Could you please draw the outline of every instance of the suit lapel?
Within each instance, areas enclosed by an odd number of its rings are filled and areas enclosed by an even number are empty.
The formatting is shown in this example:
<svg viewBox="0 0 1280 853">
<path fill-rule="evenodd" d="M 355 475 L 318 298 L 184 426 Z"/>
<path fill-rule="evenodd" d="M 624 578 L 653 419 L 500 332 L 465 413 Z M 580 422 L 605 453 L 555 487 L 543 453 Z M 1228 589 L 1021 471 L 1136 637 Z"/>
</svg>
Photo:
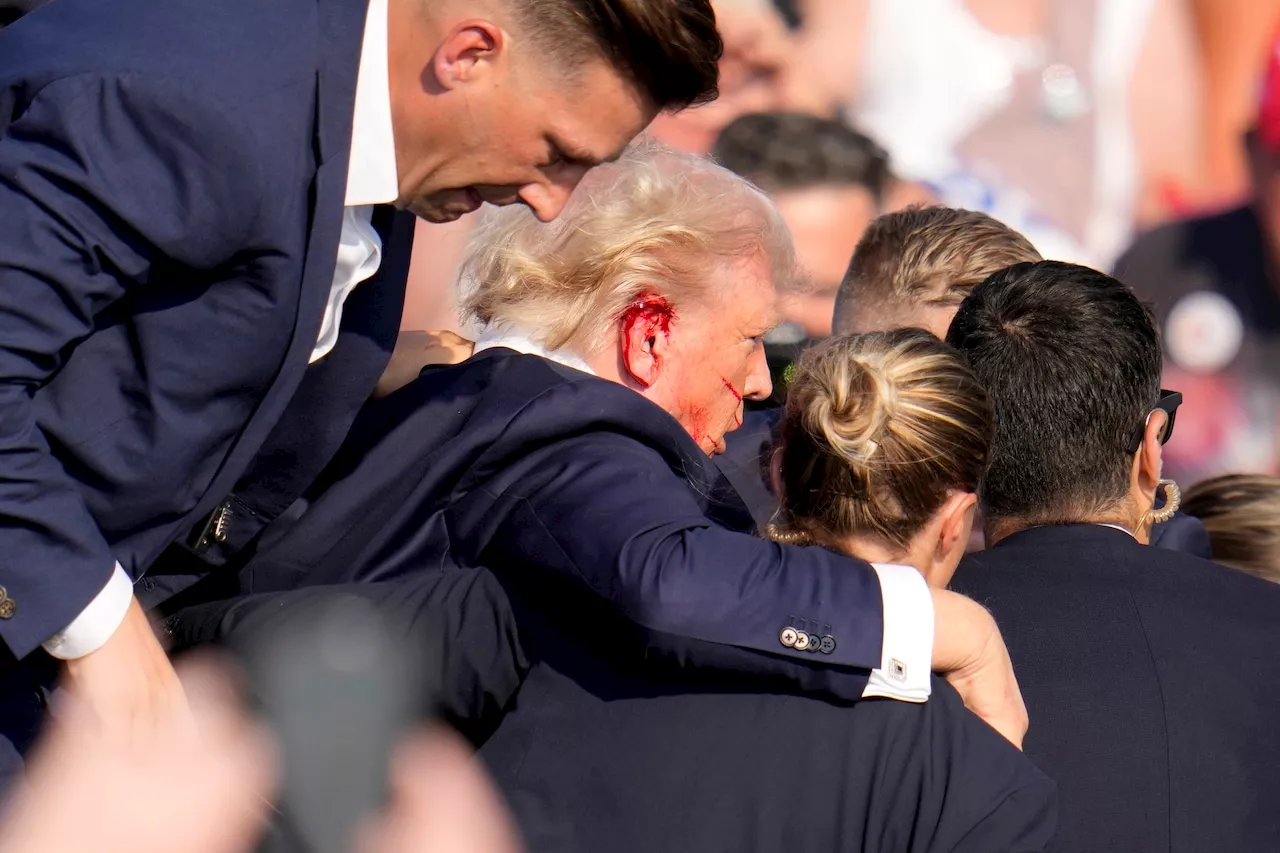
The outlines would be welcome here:
<svg viewBox="0 0 1280 853">
<path fill-rule="evenodd" d="M 227 494 L 250 464 L 281 418 L 305 374 L 331 290 L 343 215 L 356 84 L 368 0 L 318 0 L 317 78 L 312 147 L 317 169 L 309 190 L 308 234 L 298 295 L 298 309 L 287 352 L 280 371 L 194 515 L 204 515 Z"/>
<path fill-rule="evenodd" d="M 318 19 L 320 31 L 313 146 L 317 169 L 310 191 L 310 212 L 296 323 L 277 385 L 284 392 L 263 404 L 278 410 L 268 413 L 268 421 L 274 424 L 307 367 L 332 286 L 345 199 L 356 86 L 367 6 L 366 0 L 318 0 Z"/>
</svg>

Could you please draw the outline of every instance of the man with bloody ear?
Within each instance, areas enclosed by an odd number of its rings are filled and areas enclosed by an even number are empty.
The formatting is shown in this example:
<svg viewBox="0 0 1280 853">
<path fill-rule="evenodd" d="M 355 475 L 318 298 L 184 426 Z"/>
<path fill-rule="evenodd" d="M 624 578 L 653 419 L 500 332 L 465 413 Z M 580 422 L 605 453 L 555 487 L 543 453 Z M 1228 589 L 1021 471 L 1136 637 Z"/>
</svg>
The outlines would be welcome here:
<svg viewBox="0 0 1280 853">
<path fill-rule="evenodd" d="M 481 228 L 467 266 L 463 310 L 484 327 L 471 360 L 433 371 L 365 410 L 300 520 L 276 523 L 243 574 L 243 593 L 270 593 L 296 586 L 392 581 L 452 567 L 486 566 L 507 583 L 519 584 L 570 624 L 608 613 L 649 650 L 697 666 L 743 671 L 847 700 L 879 695 L 918 703 L 928 698 L 930 668 L 949 673 L 971 706 L 1015 743 L 1026 724 L 995 626 L 982 608 L 958 595 L 929 589 L 917 574 L 880 569 L 818 549 L 789 547 L 759 540 L 743 502 L 710 459 L 742 420 L 743 400 L 766 397 L 771 388 L 761 339 L 777 321 L 777 296 L 795 273 L 790 238 L 771 202 L 749 184 L 705 160 L 643 147 L 593 174 L 563 220 L 543 226 L 525 212 L 495 212 Z"/>
<path fill-rule="evenodd" d="M 770 542 L 756 536 L 748 509 L 712 461 L 742 419 L 743 400 L 764 398 L 772 389 L 761 340 L 777 320 L 777 299 L 795 273 L 790 237 L 771 201 L 749 184 L 705 159 L 640 147 L 588 176 L 560 219 L 544 225 L 523 210 L 494 211 L 481 227 L 466 268 L 462 310 L 484 328 L 469 361 L 432 370 L 365 410 L 298 520 L 275 523 L 242 574 L 242 597 L 203 639 L 220 639 L 301 597 L 331 591 L 401 601 L 424 596 L 429 616 L 416 615 L 416 625 L 442 625 L 445 714 L 462 721 L 507 792 L 533 850 L 724 848 L 694 842 L 712 822 L 677 791 L 722 797 L 698 784 L 687 754 L 663 747 L 702 728 L 729 729 L 696 695 L 710 688 L 749 692 L 739 707 L 766 710 L 771 751 L 803 778 L 807 755 L 824 754 L 831 780 L 776 819 L 823 849 L 843 848 L 852 824 L 829 818 L 856 810 L 868 827 L 893 824 L 893 833 L 964 834 L 933 810 L 949 797 L 969 829 L 996 809 L 1004 816 L 984 839 L 1051 828 L 1050 795 L 1015 751 L 961 708 L 955 690 L 935 695 L 931 668 L 945 672 L 966 704 L 1016 744 L 1027 724 L 999 633 L 986 611 L 970 599 L 929 587 L 914 568 L 870 564 L 823 549 Z M 778 781 L 760 762 L 741 780 L 716 756 L 741 755 L 753 738 L 748 714 L 735 719 L 729 747 L 700 752 L 735 791 L 721 825 L 738 833 L 757 804 L 775 795 Z M 892 746 L 905 752 L 931 794 L 896 798 L 893 810 L 866 809 L 854 791 L 898 791 L 898 760 L 866 758 Z M 860 726 L 845 708 L 776 691 L 857 703 L 856 719 L 972 722 L 984 735 Z M 668 691 L 694 695 L 670 716 L 654 715 L 643 697 Z M 974 770 L 973 801 L 938 783 L 963 766 Z M 201 638 L 186 615 L 173 622 L 186 641 Z M 662 838 L 629 831 L 656 822 L 666 828 Z M 978 770 L 969 760 L 979 753 L 993 760 Z"/>
</svg>

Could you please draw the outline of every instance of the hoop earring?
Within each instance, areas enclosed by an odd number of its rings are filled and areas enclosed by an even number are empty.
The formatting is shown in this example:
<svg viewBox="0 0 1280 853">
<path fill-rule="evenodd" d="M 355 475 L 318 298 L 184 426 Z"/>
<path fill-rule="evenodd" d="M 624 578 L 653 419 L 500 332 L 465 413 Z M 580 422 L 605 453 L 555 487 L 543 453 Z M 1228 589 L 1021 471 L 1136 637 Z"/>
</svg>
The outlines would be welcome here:
<svg viewBox="0 0 1280 853">
<path fill-rule="evenodd" d="M 1180 489 L 1176 482 L 1170 479 L 1161 479 L 1158 484 L 1157 489 L 1163 486 L 1165 493 L 1165 504 L 1160 510 L 1153 509 L 1147 513 L 1152 525 L 1168 522 L 1174 516 L 1180 508 L 1181 500 Z"/>
</svg>

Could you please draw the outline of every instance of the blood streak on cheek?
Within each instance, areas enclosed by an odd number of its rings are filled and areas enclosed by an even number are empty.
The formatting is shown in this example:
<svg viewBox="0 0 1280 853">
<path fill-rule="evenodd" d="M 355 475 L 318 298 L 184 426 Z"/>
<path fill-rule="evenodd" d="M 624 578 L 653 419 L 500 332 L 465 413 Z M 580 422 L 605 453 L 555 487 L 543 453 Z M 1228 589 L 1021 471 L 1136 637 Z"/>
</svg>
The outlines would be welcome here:
<svg viewBox="0 0 1280 853">
<path fill-rule="evenodd" d="M 743 402 L 743 395 L 737 390 L 734 387 L 730 381 L 721 376 L 721 380 L 724 386 L 734 397 L 739 405 L 739 411 L 735 411 L 735 415 L 736 426 L 741 426 L 742 422 L 742 416 L 740 410 L 741 405 Z"/>
</svg>

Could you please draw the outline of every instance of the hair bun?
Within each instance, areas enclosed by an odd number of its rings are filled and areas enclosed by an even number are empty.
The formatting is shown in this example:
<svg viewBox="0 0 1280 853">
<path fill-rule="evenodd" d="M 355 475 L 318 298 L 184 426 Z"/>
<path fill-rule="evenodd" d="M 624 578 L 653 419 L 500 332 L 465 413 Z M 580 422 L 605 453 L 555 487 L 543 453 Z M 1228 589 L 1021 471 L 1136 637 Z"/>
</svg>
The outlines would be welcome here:
<svg viewBox="0 0 1280 853">
<path fill-rule="evenodd" d="M 796 530 L 821 544 L 840 543 L 852 535 L 871 535 L 903 548 L 954 488 L 975 493 L 985 469 L 994 421 L 986 394 L 958 354 L 925 330 L 907 329 L 892 332 L 831 338 L 803 353 L 788 393 L 786 412 L 779 428 L 781 520 L 765 532 L 782 542 L 794 542 Z"/>
<path fill-rule="evenodd" d="M 897 407 L 897 395 L 892 378 L 860 359 L 849 358 L 846 353 L 834 349 L 823 352 L 808 374 L 813 383 L 809 393 L 811 402 L 806 414 L 810 430 L 827 445 L 834 454 L 855 465 L 868 463 L 879 449 L 881 436 L 894 417 Z"/>
</svg>

